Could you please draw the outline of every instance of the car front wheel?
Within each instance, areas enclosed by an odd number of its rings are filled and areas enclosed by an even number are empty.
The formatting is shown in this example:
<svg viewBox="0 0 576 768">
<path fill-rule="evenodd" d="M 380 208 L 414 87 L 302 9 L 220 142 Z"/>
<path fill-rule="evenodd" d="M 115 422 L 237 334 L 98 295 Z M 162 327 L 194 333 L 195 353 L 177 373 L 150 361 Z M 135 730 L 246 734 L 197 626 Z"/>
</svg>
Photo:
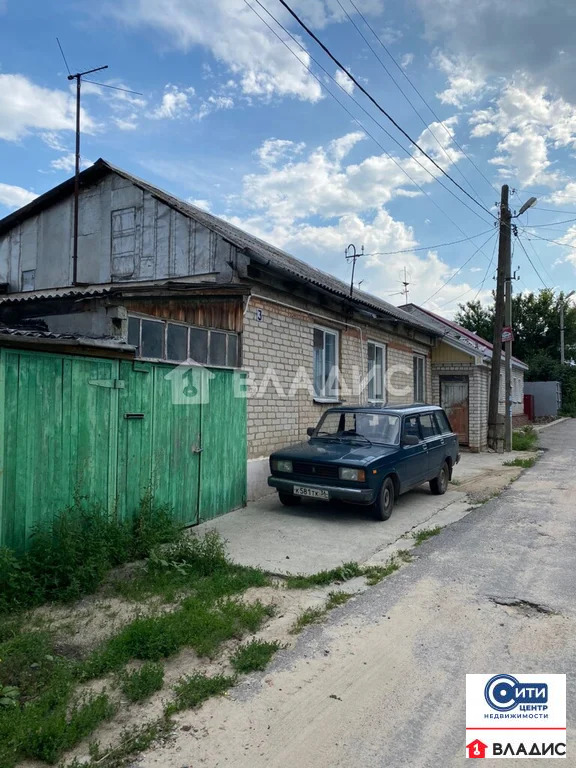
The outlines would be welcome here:
<svg viewBox="0 0 576 768">
<path fill-rule="evenodd" d="M 278 495 L 280 502 L 285 506 L 295 506 L 301 504 L 301 497 L 289 493 L 283 492 L 279 492 Z"/>
<path fill-rule="evenodd" d="M 395 490 L 393 481 L 391 477 L 387 477 L 382 484 L 378 498 L 374 505 L 374 509 L 378 520 L 384 521 L 389 519 L 392 513 L 395 501 Z"/>
<path fill-rule="evenodd" d="M 438 476 L 430 481 L 430 488 L 432 493 L 436 495 L 443 495 L 446 491 L 449 483 L 450 473 L 448 462 L 444 462 L 442 467 Z"/>
</svg>

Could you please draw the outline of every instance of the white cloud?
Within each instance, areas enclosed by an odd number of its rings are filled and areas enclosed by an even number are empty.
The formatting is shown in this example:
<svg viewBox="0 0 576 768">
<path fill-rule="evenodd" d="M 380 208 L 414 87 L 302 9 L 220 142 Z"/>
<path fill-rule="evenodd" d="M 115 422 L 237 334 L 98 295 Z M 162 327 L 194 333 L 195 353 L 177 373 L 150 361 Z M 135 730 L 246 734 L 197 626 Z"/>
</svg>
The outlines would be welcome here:
<svg viewBox="0 0 576 768">
<path fill-rule="evenodd" d="M 25 76 L 18 74 L 0 74 L 0 139 L 11 141 L 18 141 L 30 133 L 38 131 L 53 131 L 74 130 L 75 101 L 70 92 L 45 88 L 34 83 Z M 94 122 L 86 110 L 82 109 L 81 117 L 83 133 L 93 133 L 95 129 Z"/>
<path fill-rule="evenodd" d="M 446 75 L 449 87 L 436 95 L 441 102 L 460 107 L 477 98 L 483 93 L 486 86 L 486 80 L 479 68 L 463 56 L 457 57 L 450 57 L 441 51 L 435 51 L 433 57 L 434 64 Z"/>
<path fill-rule="evenodd" d="M 351 95 L 354 90 L 354 83 L 347 74 L 340 69 L 337 69 L 335 73 L 335 80 L 347 93 Z"/>
<path fill-rule="evenodd" d="M 552 168 L 553 163 L 549 156 L 551 150 L 568 147 L 576 148 L 576 108 L 562 98 L 553 97 L 544 86 L 537 87 L 524 77 L 505 87 L 491 106 L 473 112 L 470 119 L 472 137 L 481 138 L 494 134 L 501 136 L 497 146 L 498 154 L 490 162 L 499 166 L 504 177 L 515 177 L 521 185 L 539 184 L 553 186 L 563 181 L 561 172 Z"/>
<path fill-rule="evenodd" d="M 416 192 L 400 168 L 407 168 L 423 185 L 432 179 L 410 159 L 397 159 L 400 169 L 385 155 L 368 156 L 359 162 L 350 162 L 350 153 L 364 140 L 364 133 L 353 132 L 335 139 L 326 145 L 309 149 L 288 140 L 269 139 L 256 151 L 263 171 L 244 176 L 241 194 L 231 200 L 235 211 L 244 208 L 244 213 L 229 218 L 233 223 L 347 281 L 350 275 L 344 257 L 344 248 L 351 242 L 365 247 L 365 255 L 357 267 L 358 280 L 363 280 L 362 288 L 398 304 L 402 297 L 391 297 L 390 293 L 400 289 L 399 282 L 403 267 L 407 266 L 415 277 L 410 296 L 414 301 L 424 301 L 455 272 L 433 252 L 384 255 L 380 253 L 416 247 L 417 242 L 411 227 L 393 218 L 384 205 L 395 197 Z M 435 299 L 440 303 L 452 300 L 470 287 L 466 282 L 444 287 Z M 460 158 L 454 152 L 453 163 Z"/>
<path fill-rule="evenodd" d="M 252 10 L 242 0 L 214 0 L 208 3 L 185 0 L 122 0 L 110 11 L 128 25 L 150 27 L 167 38 L 173 46 L 183 51 L 199 46 L 209 49 L 214 57 L 225 65 L 239 80 L 239 88 L 246 95 L 267 98 L 274 96 L 291 96 L 314 102 L 322 98 L 321 87 L 292 54 L 265 26 Z M 327 23 L 335 15 L 332 4 L 316 0 L 306 3 L 306 11 L 316 24 Z M 307 66 L 311 63 L 309 55 L 300 51 L 294 42 L 285 35 L 287 44 Z M 285 16 L 274 9 L 285 22 Z"/>
<path fill-rule="evenodd" d="M 555 205 L 561 206 L 562 205 L 576 205 L 576 182 L 568 182 L 564 188 L 554 192 L 545 199 Z"/>
<path fill-rule="evenodd" d="M 9 208 L 19 208 L 29 203 L 38 196 L 34 193 L 21 187 L 0 183 L 0 204 Z"/>
<path fill-rule="evenodd" d="M 60 170 L 71 173 L 75 170 L 75 152 L 69 152 L 50 162 L 51 167 L 56 170 Z M 80 165 L 81 169 L 86 168 L 93 164 L 91 160 L 84 159 L 80 158 Z"/>
<path fill-rule="evenodd" d="M 210 211 L 211 205 L 209 201 L 205 199 L 188 198 L 187 202 L 192 205 L 202 209 L 206 211 Z"/>
<path fill-rule="evenodd" d="M 210 114 L 217 111 L 230 109 L 234 107 L 234 101 L 229 95 L 212 95 L 205 99 L 204 99 L 195 115 L 195 119 L 202 120 Z"/>
<path fill-rule="evenodd" d="M 168 83 L 165 87 L 163 96 L 160 105 L 150 113 L 150 117 L 154 119 L 179 119 L 189 115 L 192 108 L 189 99 L 195 95 L 195 89 L 191 87 L 181 89 L 177 86 Z"/>
<path fill-rule="evenodd" d="M 415 57 L 413 53 L 405 53 L 401 58 L 400 63 L 402 67 L 402 68 L 407 69 L 413 62 Z"/>
</svg>

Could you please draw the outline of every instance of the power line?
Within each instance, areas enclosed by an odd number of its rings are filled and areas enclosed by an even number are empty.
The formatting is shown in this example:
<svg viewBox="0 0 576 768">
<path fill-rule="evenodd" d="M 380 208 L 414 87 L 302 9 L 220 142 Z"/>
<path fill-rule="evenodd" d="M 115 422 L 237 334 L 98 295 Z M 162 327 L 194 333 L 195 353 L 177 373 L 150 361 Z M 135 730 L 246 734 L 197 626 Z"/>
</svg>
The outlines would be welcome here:
<svg viewBox="0 0 576 768">
<path fill-rule="evenodd" d="M 542 277 L 538 271 L 534 263 L 528 253 L 520 237 L 516 235 L 518 241 L 528 260 L 535 272 L 545 288 L 548 289 L 548 287 L 544 281 Z"/>
<path fill-rule="evenodd" d="M 366 253 L 365 256 L 374 256 L 378 255 L 380 256 L 395 255 L 420 251 L 430 250 L 434 250 L 438 248 L 445 247 L 469 241 L 482 236 L 493 230 L 487 230 L 480 233 L 461 239 L 445 243 L 443 243 L 427 246 L 422 246 L 415 248 L 402 249 L 400 250 L 385 252 L 378 252 Z"/>
<path fill-rule="evenodd" d="M 558 213 L 569 214 L 576 215 L 576 211 L 571 211 L 552 209 L 537 207 L 535 207 L 531 210 L 536 210 L 549 212 Z"/>
<path fill-rule="evenodd" d="M 423 302 L 426 304 L 448 285 L 467 265 L 481 248 L 487 244 L 492 237 L 495 237 L 496 233 L 494 231 L 472 254 L 445 282 L 445 283 Z"/>
<path fill-rule="evenodd" d="M 494 261 L 498 240 L 496 237 L 494 240 L 494 244 L 492 253 L 491 258 L 483 278 L 479 288 L 473 300 L 475 302 L 478 298 L 479 295 L 482 290 L 491 268 Z"/>
<path fill-rule="evenodd" d="M 555 222 L 551 222 L 547 224 L 529 225 L 529 229 L 536 228 L 541 228 L 554 227 L 558 225 L 570 223 L 576 221 L 576 217 L 575 218 L 569 219 Z"/>
<path fill-rule="evenodd" d="M 549 279 L 552 284 L 554 281 L 540 257 L 530 237 L 526 235 L 526 240 L 527 240 L 534 255 L 548 279 Z"/>
<path fill-rule="evenodd" d="M 321 86 L 340 106 L 361 129 L 383 152 L 411 182 L 416 188 L 420 190 L 445 217 L 454 226 L 464 235 L 467 234 L 462 228 L 434 199 L 429 192 L 424 189 L 383 145 L 327 86 L 316 74 L 298 55 L 256 9 L 252 6 L 248 0 L 244 0 L 245 3 L 262 22 Z M 254 0 L 260 7 L 324 73 L 330 80 L 390 138 L 436 181 L 465 206 L 472 210 L 467 204 L 459 198 L 427 169 L 419 160 L 411 155 L 387 130 L 381 123 L 368 112 L 366 108 L 351 95 L 322 65 L 317 59 L 312 56 L 294 35 L 282 25 L 266 7 L 258 0 Z M 481 251 L 485 259 L 489 258 Z"/>
<path fill-rule="evenodd" d="M 576 246 L 571 245 L 567 243 L 563 243 L 558 241 L 543 237 L 537 234 L 531 232 L 526 228 L 521 228 L 524 233 L 528 235 L 532 234 L 531 235 L 537 239 L 552 243 L 562 247 L 566 247 L 571 248 L 576 250 Z"/>
<path fill-rule="evenodd" d="M 357 6 L 353 0 L 349 0 L 351 5 L 367 27 L 372 33 L 380 45 L 389 57 L 395 66 L 429 110 L 435 119 L 444 130 L 450 139 L 467 159 L 470 163 L 492 189 L 498 193 L 500 192 L 467 153 L 454 137 L 431 105 L 413 82 L 405 70 L 398 62 L 380 37 Z M 430 133 L 436 138 L 431 130 Z M 469 181 L 468 184 L 474 189 Z M 464 173 L 460 174 L 465 178 Z"/>
<path fill-rule="evenodd" d="M 86 82 L 103 87 L 132 94 L 137 95 L 143 96 L 143 94 L 132 90 L 116 86 L 114 86 L 91 80 L 84 78 L 83 82 Z"/>
<path fill-rule="evenodd" d="M 64 61 L 68 74 L 69 75 L 71 75 L 71 71 L 66 58 L 58 37 L 56 37 L 57 43 L 60 50 L 60 52 Z"/>
<path fill-rule="evenodd" d="M 424 127 L 429 132 L 448 160 L 449 163 L 453 163 L 446 149 L 437 137 L 410 98 L 392 73 L 386 66 L 384 62 L 370 43 L 360 28 L 345 8 L 340 0 L 336 1 L 346 16 L 378 61 L 383 69 L 390 78 L 420 120 Z M 481 196 L 457 165 L 453 165 L 464 181 L 479 198 Z M 449 134 L 450 140 L 454 137 Z"/>
<path fill-rule="evenodd" d="M 495 219 L 495 215 L 465 189 L 447 172 L 421 147 L 378 102 L 367 90 L 342 64 L 329 49 L 284 0 L 278 0 L 281 4 L 314 41 L 319 45 L 326 54 L 336 65 L 356 86 L 370 101 L 396 128 L 415 147 L 445 176 L 472 201 L 479 207 Z"/>
</svg>

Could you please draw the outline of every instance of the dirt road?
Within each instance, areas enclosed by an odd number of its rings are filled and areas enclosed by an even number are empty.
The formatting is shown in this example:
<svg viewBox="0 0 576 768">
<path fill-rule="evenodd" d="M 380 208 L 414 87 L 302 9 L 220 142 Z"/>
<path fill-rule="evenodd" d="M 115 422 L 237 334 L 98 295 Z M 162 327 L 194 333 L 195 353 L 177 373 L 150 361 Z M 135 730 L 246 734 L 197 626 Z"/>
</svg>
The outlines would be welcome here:
<svg viewBox="0 0 576 768">
<path fill-rule="evenodd" d="M 325 624 L 305 630 L 294 649 L 281 652 L 265 674 L 251 677 L 225 698 L 211 700 L 199 711 L 182 713 L 174 739 L 145 753 L 136 762 L 143 768 L 178 768 L 193 766 L 247 768 L 299 766 L 306 768 L 382 768 L 463 766 L 465 751 L 465 673 L 566 673 L 568 677 L 568 765 L 576 765 L 576 746 L 569 741 L 574 722 L 576 648 L 576 421 L 570 420 L 541 434 L 544 456 L 500 497 L 483 505 L 420 547 L 417 560 L 331 614 Z"/>
</svg>

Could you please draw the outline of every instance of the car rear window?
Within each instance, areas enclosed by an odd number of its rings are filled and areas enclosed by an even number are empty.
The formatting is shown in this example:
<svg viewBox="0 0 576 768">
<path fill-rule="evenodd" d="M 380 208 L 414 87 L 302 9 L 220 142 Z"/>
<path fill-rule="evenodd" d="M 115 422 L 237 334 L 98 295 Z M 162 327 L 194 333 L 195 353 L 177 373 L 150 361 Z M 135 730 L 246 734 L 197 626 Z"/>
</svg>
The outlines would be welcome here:
<svg viewBox="0 0 576 768">
<path fill-rule="evenodd" d="M 441 434 L 451 433 L 452 431 L 451 426 L 447 417 L 443 410 L 435 411 L 435 417 L 437 421 L 439 428 Z"/>
</svg>

